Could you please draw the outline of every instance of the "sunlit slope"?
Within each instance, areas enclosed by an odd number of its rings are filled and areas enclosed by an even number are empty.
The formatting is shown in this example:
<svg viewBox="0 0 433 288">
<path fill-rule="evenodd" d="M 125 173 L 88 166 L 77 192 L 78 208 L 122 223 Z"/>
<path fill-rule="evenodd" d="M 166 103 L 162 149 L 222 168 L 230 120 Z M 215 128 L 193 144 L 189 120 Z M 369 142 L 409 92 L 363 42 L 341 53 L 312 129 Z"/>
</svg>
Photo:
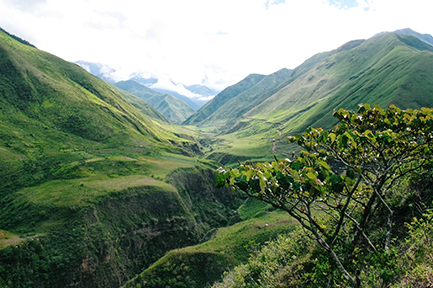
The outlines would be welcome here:
<svg viewBox="0 0 433 288">
<path fill-rule="evenodd" d="M 282 69 L 261 79 L 260 81 L 250 88 L 240 93 L 220 106 L 220 107 L 199 124 L 201 126 L 210 126 L 215 128 L 220 132 L 229 132 L 227 128 L 231 127 L 245 114 L 271 96 L 278 90 L 279 85 L 288 79 L 292 72 L 291 70 L 286 69 Z"/>
<path fill-rule="evenodd" d="M 245 118 L 264 119 L 273 123 L 278 123 L 282 129 L 295 128 L 296 119 L 301 121 L 299 130 L 316 122 L 322 126 L 328 127 L 333 124 L 331 118 L 332 110 L 337 108 L 354 109 L 360 103 L 376 103 L 385 107 L 391 104 L 396 104 L 403 108 L 418 108 L 422 106 L 429 106 L 433 104 L 433 97 L 430 92 L 433 86 L 432 75 L 433 47 L 411 36 L 388 33 L 362 42 L 358 40 L 357 45 L 344 46 L 334 51 L 327 57 L 320 61 L 306 73 L 289 84 L 250 111 L 245 114 Z M 304 115 L 308 115 L 308 120 L 301 120 Z M 330 115 L 325 119 L 321 119 L 325 115 Z"/>
<path fill-rule="evenodd" d="M 201 152 L 190 131 L 169 125 L 163 116 L 144 101 L 91 75 L 76 65 L 17 41 L 0 31 L 0 287 L 118 287 L 159 259 L 169 250 L 198 243 L 208 230 L 227 224 L 240 200 L 228 190 L 216 190 L 214 183 L 214 165 L 209 161 L 196 158 Z M 190 199 L 203 199 L 198 206 Z"/>
<path fill-rule="evenodd" d="M 24 179 L 22 170 L 27 161 L 40 163 L 39 159 L 49 157 L 54 159 L 50 169 L 55 169 L 54 165 L 70 158 L 78 161 L 77 153 L 70 151 L 84 151 L 91 154 L 103 153 L 111 149 L 130 150 L 146 154 L 164 151 L 180 154 L 194 154 L 189 148 L 193 143 L 189 140 L 180 138 L 160 127 L 157 121 L 164 122 L 164 117 L 152 107 L 140 99 L 135 98 L 140 111 L 133 106 L 122 96 L 135 97 L 91 75 L 77 65 L 64 61 L 57 57 L 18 42 L 4 33 L 0 32 L 0 151 L 0 175 L 3 180 L 1 186 L 19 186 L 28 181 Z M 36 176 L 29 176 L 32 182 Z"/>
<path fill-rule="evenodd" d="M 183 123 L 186 125 L 200 125 L 207 120 L 207 118 L 211 115 L 227 102 L 236 97 L 243 92 L 249 89 L 254 86 L 262 80 L 266 75 L 255 74 L 251 74 L 241 81 L 233 85 L 228 87 L 222 91 L 211 100 L 204 105 L 192 115 Z"/>
<path fill-rule="evenodd" d="M 215 145 L 213 153 L 208 157 L 228 163 L 233 161 L 251 158 L 259 159 L 292 152 L 292 148 L 285 139 L 287 135 L 303 131 L 307 126 L 331 127 L 335 122 L 331 112 L 338 108 L 355 109 L 359 103 L 379 104 L 383 107 L 393 104 L 403 108 L 433 107 L 433 46 L 426 43 L 412 36 L 392 33 L 387 33 L 370 39 L 352 41 L 333 51 L 317 54 L 292 71 L 289 77 L 276 88 L 265 91 L 259 86 L 250 88 L 251 91 L 262 91 L 262 103 L 255 102 L 256 105 L 241 115 L 234 113 L 225 113 L 226 120 L 217 120 L 213 115 L 200 122 L 199 126 L 215 125 L 221 121 L 232 124 L 219 131 L 226 134 L 218 136 L 219 144 Z M 252 103 L 245 101 L 238 101 L 230 99 L 232 105 L 224 107 L 229 111 L 241 111 Z M 218 111 L 218 115 L 224 115 L 224 111 Z"/>
<path fill-rule="evenodd" d="M 174 124 L 180 124 L 187 118 L 194 113 L 194 110 L 186 103 L 170 94 L 163 94 L 159 93 L 140 84 L 132 80 L 130 80 L 117 82 L 115 85 L 120 88 L 144 100 L 151 105 L 165 117 L 169 121 Z"/>
<path fill-rule="evenodd" d="M 78 136 L 84 139 L 95 141 L 108 141 L 119 136 L 119 133 L 130 133 L 145 136 L 149 143 L 164 141 L 164 132 L 154 125 L 149 117 L 146 117 L 126 101 L 120 94 L 118 89 L 91 75 L 78 66 L 36 49 L 21 44 L 1 32 L 0 36 L 1 70 L 0 84 L 2 107 L 9 109 L 3 111 L 2 116 L 12 109 L 33 120 L 38 121 L 52 128 Z M 149 111 L 153 110 L 149 116 L 154 116 L 158 113 L 149 107 Z"/>
</svg>

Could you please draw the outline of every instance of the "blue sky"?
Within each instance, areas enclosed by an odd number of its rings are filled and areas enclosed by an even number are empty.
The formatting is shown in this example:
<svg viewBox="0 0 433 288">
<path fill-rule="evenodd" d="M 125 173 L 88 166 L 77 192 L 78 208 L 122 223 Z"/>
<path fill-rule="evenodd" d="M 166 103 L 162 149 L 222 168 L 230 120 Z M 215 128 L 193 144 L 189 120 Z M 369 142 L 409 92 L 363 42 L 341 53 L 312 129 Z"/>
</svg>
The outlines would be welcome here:
<svg viewBox="0 0 433 288">
<path fill-rule="evenodd" d="M 351 40 L 368 38 L 379 32 L 410 28 L 421 33 L 433 34 L 433 22 L 431 16 L 433 1 L 428 0 L 227 0 L 5 0 L 0 0 L 0 27 L 29 41 L 39 48 L 69 61 L 83 60 L 105 64 L 116 69 L 115 77 L 119 80 L 128 78 L 132 73 L 139 73 L 146 77 L 156 77 L 160 79 L 160 88 L 167 88 L 173 83 L 202 84 L 221 89 L 239 81 L 251 73 L 270 74 L 282 68 L 294 68 L 310 57 L 317 53 L 334 49 Z"/>
<path fill-rule="evenodd" d="M 329 0 L 329 3 L 334 6 L 341 9 L 348 9 L 360 6 L 356 0 Z"/>
</svg>

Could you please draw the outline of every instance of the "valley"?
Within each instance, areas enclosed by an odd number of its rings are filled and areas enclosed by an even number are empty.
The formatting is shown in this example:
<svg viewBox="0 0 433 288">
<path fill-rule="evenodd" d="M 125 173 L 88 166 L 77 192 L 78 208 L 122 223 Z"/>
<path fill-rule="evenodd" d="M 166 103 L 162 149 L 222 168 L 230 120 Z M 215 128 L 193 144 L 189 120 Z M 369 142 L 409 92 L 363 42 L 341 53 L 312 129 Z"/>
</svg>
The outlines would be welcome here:
<svg viewBox="0 0 433 288">
<path fill-rule="evenodd" d="M 278 287 L 297 287 L 284 277 L 300 278 L 298 272 L 314 279 L 316 273 L 332 273 L 325 269 L 335 268 L 305 236 L 298 223 L 285 212 L 239 192 L 234 193 L 227 187 L 217 188 L 215 172 L 221 166 L 236 169 L 240 163 L 254 163 L 287 158 L 303 149 L 299 144 L 287 141 L 287 137 L 302 133 L 310 127 L 333 128 L 339 121 L 331 115 L 340 108 L 356 110 L 359 104 L 377 104 L 384 108 L 393 104 L 402 109 L 433 108 L 433 46 L 419 39 L 410 31 L 405 34 L 385 33 L 366 40 L 355 40 L 333 50 L 315 55 L 293 70 L 283 69 L 269 75 L 251 74 L 241 81 L 223 90 L 201 107 L 193 107 L 169 93 L 157 92 L 133 80 L 109 83 L 87 72 L 79 66 L 37 49 L 28 42 L 0 30 L 0 208 L 0 287 L 209 287 L 216 281 L 229 281 L 227 276 L 259 263 L 278 263 Z M 405 177 L 397 191 L 413 191 L 410 197 L 399 193 L 396 197 L 396 225 L 403 229 L 412 216 L 422 220 L 431 207 L 431 172 L 426 172 L 424 180 Z M 269 262 L 266 250 L 278 244 L 280 250 L 290 254 L 291 259 L 276 258 Z M 433 277 L 428 262 L 419 262 L 418 251 L 412 246 L 413 262 L 426 271 L 426 277 Z M 411 239 L 423 224 L 413 220 L 413 235 L 394 230 L 396 239 Z M 398 271 L 390 277 L 396 286 L 403 275 Z M 283 236 L 293 246 L 292 250 L 284 246 Z M 321 287 L 311 282 L 305 282 L 310 287 Z M 425 245 L 425 251 L 430 252 L 433 247 Z M 385 282 L 383 275 L 375 278 Z M 384 233 L 378 229 L 373 235 Z"/>
</svg>

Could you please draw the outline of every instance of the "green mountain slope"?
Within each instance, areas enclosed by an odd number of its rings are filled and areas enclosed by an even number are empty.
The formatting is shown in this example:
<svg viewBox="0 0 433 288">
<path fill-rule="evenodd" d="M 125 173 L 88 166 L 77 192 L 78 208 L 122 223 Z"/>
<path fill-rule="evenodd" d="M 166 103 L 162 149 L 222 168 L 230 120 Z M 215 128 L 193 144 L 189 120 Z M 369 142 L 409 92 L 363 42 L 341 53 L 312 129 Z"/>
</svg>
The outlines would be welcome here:
<svg viewBox="0 0 433 288">
<path fill-rule="evenodd" d="M 33 121 L 38 122 L 50 128 L 88 140 L 101 142 L 114 141 L 122 133 L 128 132 L 135 136 L 140 135 L 151 147 L 153 143 L 165 142 L 170 143 L 164 137 L 169 135 L 153 124 L 151 120 L 140 113 L 129 104 L 116 89 L 86 72 L 81 68 L 74 64 L 69 63 L 47 53 L 21 45 L 6 35 L 2 33 L 0 46 L 2 74 L 1 81 L 2 106 L 3 110 L 2 116 L 6 118 L 19 114 Z M 153 109 L 149 108 L 153 115 L 158 114 Z"/>
<path fill-rule="evenodd" d="M 121 89 L 114 85 L 113 89 L 117 91 L 121 95 L 131 104 L 136 108 L 143 114 L 160 123 L 169 123 L 169 122 L 158 110 L 148 103 L 142 99 L 128 92 Z"/>
<path fill-rule="evenodd" d="M 247 77 L 238 83 L 227 88 L 222 91 L 210 101 L 204 105 L 184 122 L 183 124 L 188 125 L 197 125 L 203 121 L 227 102 L 231 99 L 235 97 L 243 92 L 248 89 L 252 87 L 262 80 L 266 76 L 257 74 L 252 74 Z"/>
<path fill-rule="evenodd" d="M 215 190 L 212 162 L 197 159 L 202 153 L 191 132 L 163 123 L 164 117 L 144 101 L 91 75 L 78 66 L 19 42 L 0 30 L 0 180 L 0 287 L 118 287 L 173 249 L 195 244 L 211 229 L 226 225 L 234 214 L 233 210 L 243 202 L 228 190 Z M 207 199 L 197 207 L 190 199 Z M 130 97 L 137 109 L 124 98 Z M 168 130 L 176 130 L 176 135 Z"/>
<path fill-rule="evenodd" d="M 429 34 L 422 34 L 415 31 L 409 28 L 404 28 L 406 29 L 400 29 L 392 32 L 395 33 L 414 36 L 423 41 L 429 44 L 433 45 L 433 36 L 432 36 Z M 380 32 L 379 36 L 381 34 Z"/>
<path fill-rule="evenodd" d="M 232 98 L 230 108 L 226 111 L 246 111 L 242 114 L 218 112 L 221 118 L 209 116 L 198 123 L 203 127 L 215 125 L 222 122 L 232 125 L 221 131 L 229 134 L 219 136 L 220 144 L 214 146 L 214 153 L 211 158 L 221 160 L 221 154 L 229 154 L 243 156 L 239 159 L 270 157 L 274 154 L 284 153 L 293 149 L 285 140 L 286 135 L 303 131 L 307 126 L 330 127 L 335 123 L 331 112 L 337 108 L 354 109 L 361 103 L 379 104 L 383 107 L 393 104 L 403 108 L 433 107 L 433 47 L 413 36 L 391 33 L 387 33 L 369 39 L 352 41 L 335 50 L 315 55 L 293 71 L 286 81 L 282 83 L 275 89 L 262 92 L 266 97 L 249 110 L 242 110 L 251 104 L 239 97 L 239 101 Z M 213 99 L 208 105 L 213 106 Z M 237 161 L 234 156 L 231 161 Z"/>
<path fill-rule="evenodd" d="M 321 119 L 327 115 L 331 115 L 332 110 L 337 108 L 354 109 L 360 103 L 377 103 L 384 107 L 394 103 L 403 108 L 418 108 L 422 106 L 429 106 L 433 104 L 432 97 L 429 92 L 433 83 L 428 76 L 433 74 L 431 67 L 433 47 L 420 41 L 414 37 L 389 33 L 364 41 L 360 45 L 346 49 L 338 49 L 317 64 L 306 73 L 286 86 L 244 116 L 247 118 L 264 119 L 281 125 L 286 130 L 295 128 L 293 121 L 307 115 L 309 119 L 298 128 L 302 130 L 305 126 L 316 124 L 326 127 L 332 125 L 331 116 Z M 311 107 L 318 115 L 313 115 L 311 111 L 301 111 Z M 419 81 L 418 86 L 412 84 L 420 77 L 426 81 Z"/>
<path fill-rule="evenodd" d="M 225 131 L 226 128 L 235 124 L 240 117 L 255 107 L 269 97 L 272 96 L 275 91 L 278 91 L 278 86 L 286 80 L 291 75 L 292 71 L 287 69 L 283 69 L 267 76 L 262 79 L 252 87 L 240 93 L 220 106 L 220 107 L 205 119 L 202 121 L 206 125 L 210 125 L 214 127 L 219 131 Z"/>
<path fill-rule="evenodd" d="M 179 124 L 183 122 L 188 117 L 193 114 L 194 110 L 187 104 L 183 101 L 177 98 L 170 94 L 163 94 L 159 93 L 136 82 L 131 80 L 117 82 L 115 85 L 120 88 L 144 100 L 151 105 L 163 115 L 169 121 L 174 124 Z"/>
</svg>

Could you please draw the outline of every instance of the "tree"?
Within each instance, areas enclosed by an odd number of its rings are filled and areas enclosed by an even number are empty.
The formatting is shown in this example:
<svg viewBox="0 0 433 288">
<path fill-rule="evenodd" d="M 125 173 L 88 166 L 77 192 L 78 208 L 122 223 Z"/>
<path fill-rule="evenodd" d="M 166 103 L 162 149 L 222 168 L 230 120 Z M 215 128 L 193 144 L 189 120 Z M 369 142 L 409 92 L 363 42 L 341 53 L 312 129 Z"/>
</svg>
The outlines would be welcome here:
<svg viewBox="0 0 433 288">
<path fill-rule="evenodd" d="M 359 269 L 349 271 L 347 264 L 356 250 L 361 248 L 371 253 L 380 253 L 378 248 L 382 246 L 384 251 L 388 251 L 392 239 L 394 211 L 392 205 L 393 194 L 401 179 L 410 174 L 418 172 L 432 163 L 433 139 L 433 109 L 422 108 L 421 110 L 402 110 L 392 105 L 384 111 L 377 104 L 372 108 L 366 104 L 360 105 L 357 113 L 342 109 L 333 113 L 340 123 L 328 131 L 318 128 L 308 128 L 304 133 L 288 137 L 289 142 L 297 143 L 305 149 L 297 156 L 293 154 L 290 159 L 275 159 L 273 163 L 241 164 L 235 169 L 227 169 L 219 168 L 217 172 L 217 186 L 229 185 L 234 191 L 238 190 L 286 212 L 296 219 L 307 232 L 322 248 L 326 250 L 340 272 L 353 287 L 360 287 Z M 386 219 L 386 223 L 372 223 L 380 217 Z M 377 236 L 378 229 L 382 236 Z"/>
</svg>

